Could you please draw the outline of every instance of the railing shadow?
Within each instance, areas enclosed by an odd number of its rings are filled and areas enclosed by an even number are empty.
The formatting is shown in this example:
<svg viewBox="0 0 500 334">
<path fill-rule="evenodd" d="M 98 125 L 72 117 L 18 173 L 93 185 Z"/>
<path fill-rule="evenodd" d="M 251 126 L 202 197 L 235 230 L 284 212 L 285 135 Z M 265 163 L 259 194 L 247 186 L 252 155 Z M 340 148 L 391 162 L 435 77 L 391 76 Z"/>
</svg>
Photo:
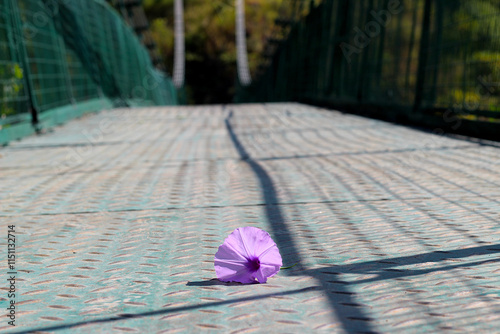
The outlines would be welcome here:
<svg viewBox="0 0 500 334">
<path fill-rule="evenodd" d="M 234 112 L 230 111 L 228 116 L 225 121 L 226 128 L 234 145 L 240 156 L 251 168 L 258 178 L 260 183 L 263 194 L 262 195 L 266 204 L 265 208 L 267 219 L 272 230 L 272 234 L 285 263 L 297 263 L 294 272 L 303 272 L 304 268 L 303 261 L 297 247 L 285 221 L 279 205 L 272 205 L 278 202 L 275 187 L 270 177 L 260 164 L 252 159 L 246 151 L 234 132 L 230 121 Z M 358 332 L 369 333 L 375 333 L 369 322 L 371 320 L 365 313 L 362 308 L 351 308 L 347 309 L 340 304 L 340 300 L 330 293 L 327 293 L 330 305 L 337 315 L 339 320 L 346 331 L 350 333 Z M 344 295 L 341 302 L 352 304 L 356 304 L 347 288 L 339 285 L 338 292 Z M 319 280 L 322 286 L 323 290 L 328 291 L 328 280 L 332 278 L 322 274 L 315 274 L 314 276 Z"/>
<path fill-rule="evenodd" d="M 463 258 L 473 256 L 500 252 L 500 245 L 483 246 L 457 250 L 432 252 L 422 254 L 375 261 L 371 261 L 355 264 L 335 266 L 305 271 L 302 258 L 282 214 L 278 201 L 274 184 L 270 177 L 262 166 L 249 155 L 233 130 L 231 122 L 234 112 L 230 111 L 225 123 L 229 135 L 242 160 L 248 164 L 259 179 L 265 204 L 266 215 L 274 238 L 279 248 L 285 263 L 298 263 L 292 274 L 308 275 L 318 279 L 329 300 L 331 306 L 341 323 L 344 330 L 349 333 L 373 333 L 374 331 L 371 320 L 362 307 L 346 307 L 346 305 L 359 305 L 354 299 L 355 293 L 349 290 L 349 285 L 389 279 L 421 275 L 439 270 L 449 270 L 461 267 L 481 265 L 490 262 L 498 262 L 498 259 L 426 269 L 416 270 L 393 269 L 393 267 L 428 262 L 439 262 L 452 258 Z M 334 282 L 339 282 L 337 276 L 343 273 L 377 274 L 374 278 L 358 281 L 354 283 L 340 282 L 343 284 L 336 284 L 334 290 L 328 285 Z"/>
<path fill-rule="evenodd" d="M 345 265 L 338 265 L 305 271 L 300 273 L 300 275 L 309 275 L 315 277 L 322 273 L 330 275 L 342 274 L 346 273 L 351 274 L 374 274 L 377 276 L 372 278 L 347 283 L 349 285 L 360 284 L 397 278 L 403 278 L 427 274 L 437 271 L 443 271 L 467 267 L 471 267 L 500 262 L 500 257 L 484 260 L 464 263 L 453 265 L 446 265 L 423 269 L 402 269 L 397 267 L 433 262 L 437 264 L 451 259 L 462 259 L 475 256 L 488 255 L 492 255 L 496 253 L 500 253 L 500 244 L 475 247 L 446 251 L 438 251 L 392 258 L 387 258 L 371 261 L 367 261 Z"/>
<path fill-rule="evenodd" d="M 286 272 L 290 275 L 305 275 L 313 277 L 320 282 L 320 286 L 313 286 L 305 288 L 220 301 L 203 303 L 179 307 L 175 307 L 133 314 L 121 314 L 116 316 L 72 323 L 37 328 L 27 331 L 20 331 L 12 333 L 24 333 L 38 331 L 48 331 L 65 330 L 85 325 L 122 321 L 132 318 L 139 318 L 225 305 L 247 301 L 260 300 L 277 296 L 298 294 L 316 290 L 322 290 L 328 298 L 330 306 L 335 313 L 344 330 L 349 333 L 376 333 L 371 319 L 356 299 L 356 294 L 352 291 L 351 287 L 358 284 L 422 275 L 437 271 L 445 271 L 463 267 L 470 267 L 500 262 L 498 257 L 490 259 L 451 265 L 445 265 L 422 269 L 402 269 L 397 267 L 432 262 L 438 264 L 450 259 L 461 259 L 500 253 L 500 244 L 477 246 L 464 249 L 431 252 L 342 265 L 334 265 L 317 269 L 306 270 L 294 239 L 285 220 L 278 201 L 275 186 L 269 175 L 261 165 L 250 157 L 235 134 L 231 125 L 232 111 L 225 121 L 228 133 L 242 160 L 247 162 L 259 179 L 265 204 L 266 217 L 272 230 L 272 235 L 279 248 L 285 263 L 297 263 L 296 267 Z M 189 282 L 185 285 L 192 287 L 199 287 L 219 285 L 230 286 L 241 284 L 220 282 L 216 279 Z M 340 281 L 340 275 L 347 274 L 374 274 L 375 277 L 353 282 Z"/>
<path fill-rule="evenodd" d="M 304 288 L 227 300 L 214 302 L 209 302 L 186 306 L 167 308 L 146 312 L 130 314 L 120 314 L 112 317 L 37 328 L 31 330 L 16 331 L 10 333 L 27 333 L 45 331 L 65 330 L 85 325 L 106 323 L 122 321 L 133 318 L 140 318 L 226 305 L 250 301 L 261 300 L 278 296 L 293 295 L 318 290 L 326 291 L 331 305 L 343 324 L 344 330 L 351 333 L 365 332 L 374 333 L 369 323 L 372 319 L 365 315 L 360 304 L 353 300 L 354 292 L 350 291 L 349 287 L 358 284 L 426 274 L 436 271 L 442 271 L 465 267 L 471 267 L 489 263 L 500 262 L 500 258 L 454 265 L 419 270 L 407 269 L 392 269 L 395 267 L 430 262 L 439 262 L 451 259 L 458 259 L 476 256 L 500 253 L 500 244 L 447 251 L 439 251 L 372 261 L 367 261 L 353 264 L 333 266 L 310 270 L 293 270 L 292 275 L 306 275 L 316 278 L 321 282 L 321 286 L 312 286 Z M 186 286 L 199 287 L 219 285 L 226 286 L 240 286 L 240 283 L 222 282 L 216 279 L 188 282 Z M 371 274 L 378 274 L 373 278 L 351 282 L 340 281 L 339 276 L 344 273 Z M 330 283 L 336 283 L 335 288 L 327 287 Z M 275 238 L 279 244 L 284 242 L 278 238 Z"/>
<path fill-rule="evenodd" d="M 81 326 L 95 324 L 100 324 L 116 322 L 134 318 L 142 318 L 150 316 L 155 316 L 199 309 L 201 308 L 214 307 L 236 303 L 259 300 L 273 297 L 291 295 L 321 289 L 321 287 L 313 286 L 309 287 L 281 292 L 271 293 L 254 296 L 244 297 L 221 301 L 203 303 L 192 305 L 155 310 L 146 312 L 121 314 L 111 317 L 104 318 L 58 325 L 35 328 L 27 330 L 8 332 L 12 334 L 47 332 L 61 330 L 66 330 Z M 192 282 L 187 284 L 191 286 L 205 286 L 206 282 Z M 208 283 L 208 285 L 213 285 L 212 283 Z"/>
</svg>

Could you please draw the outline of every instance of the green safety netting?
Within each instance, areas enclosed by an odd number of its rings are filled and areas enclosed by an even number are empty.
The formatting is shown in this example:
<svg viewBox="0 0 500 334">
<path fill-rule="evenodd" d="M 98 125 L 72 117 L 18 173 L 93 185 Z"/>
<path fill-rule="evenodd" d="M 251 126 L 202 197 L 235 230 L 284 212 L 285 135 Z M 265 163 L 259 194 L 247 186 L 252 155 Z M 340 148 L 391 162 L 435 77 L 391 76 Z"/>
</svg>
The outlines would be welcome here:
<svg viewBox="0 0 500 334">
<path fill-rule="evenodd" d="M 19 32 L 14 29 L 17 25 L 12 14 L 12 2 L 3 0 L 0 4 L 0 106 L 1 110 L 0 117 L 0 134 L 7 131 L 4 129 L 11 123 L 16 124 L 29 122 L 31 118 L 31 114 L 29 114 L 29 102 L 28 89 L 24 70 L 22 64 L 22 57 L 17 51 L 19 48 Z M 15 131 L 20 132 L 23 128 L 16 128 Z M 24 130 L 29 133 L 29 128 Z M 20 133 L 20 136 L 25 135 Z"/>
<path fill-rule="evenodd" d="M 125 23 L 117 12 L 105 2 L 100 0 L 3 0 L 0 5 L 0 144 L 35 131 L 31 123 L 40 128 L 54 125 L 88 111 L 93 111 L 113 106 L 158 105 L 168 105 L 177 104 L 176 90 L 168 76 L 153 67 L 148 53 L 130 27 Z"/>
<path fill-rule="evenodd" d="M 408 121 L 433 127 L 439 131 L 458 131 L 467 134 L 500 140 L 500 1 L 496 0 L 324 0 L 320 1 L 302 1 L 310 7 L 306 14 L 293 22 L 286 37 L 279 44 L 265 68 L 249 87 L 240 87 L 236 100 L 240 102 L 261 101 L 299 101 L 332 106 L 394 120 Z"/>
</svg>

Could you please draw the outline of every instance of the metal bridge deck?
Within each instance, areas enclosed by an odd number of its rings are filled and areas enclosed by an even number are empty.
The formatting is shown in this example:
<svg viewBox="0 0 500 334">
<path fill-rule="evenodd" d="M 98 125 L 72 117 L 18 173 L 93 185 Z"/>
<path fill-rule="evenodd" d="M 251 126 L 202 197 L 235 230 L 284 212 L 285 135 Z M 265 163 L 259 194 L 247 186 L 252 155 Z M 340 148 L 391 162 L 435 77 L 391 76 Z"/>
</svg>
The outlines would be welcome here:
<svg viewBox="0 0 500 334">
<path fill-rule="evenodd" d="M 162 332 L 307 333 L 313 331 L 358 333 L 499 332 L 500 323 L 500 148 L 489 144 L 436 135 L 388 123 L 297 104 L 266 104 L 109 110 L 73 121 L 44 135 L 27 138 L 0 150 L 1 259 L 2 277 L 0 304 L 4 314 L 9 301 L 7 294 L 7 225 L 16 225 L 16 328 L 8 325 L 6 316 L 1 319 L 0 330 L 85 333 L 114 332 Z M 279 246 L 285 265 L 299 264 L 268 280 L 267 284 L 242 285 L 222 283 L 214 279 L 213 256 L 221 242 L 234 228 L 252 225 L 268 231 Z"/>
</svg>

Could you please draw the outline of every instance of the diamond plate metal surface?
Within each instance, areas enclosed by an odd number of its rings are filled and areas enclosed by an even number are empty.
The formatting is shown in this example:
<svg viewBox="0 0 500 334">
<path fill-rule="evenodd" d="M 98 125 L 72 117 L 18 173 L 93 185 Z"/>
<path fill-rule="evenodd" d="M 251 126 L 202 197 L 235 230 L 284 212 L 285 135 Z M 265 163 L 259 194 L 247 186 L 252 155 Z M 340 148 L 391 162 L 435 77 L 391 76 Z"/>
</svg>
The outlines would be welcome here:
<svg viewBox="0 0 500 334">
<path fill-rule="evenodd" d="M 31 331 L 84 333 L 129 332 L 175 332 L 294 333 L 321 332 L 358 333 L 496 332 L 500 326 L 500 148 L 492 144 L 441 136 L 383 122 L 297 104 L 258 104 L 109 110 L 82 118 L 43 135 L 31 137 L 0 149 L 0 227 L 5 236 L 0 239 L 2 276 L 6 276 L 6 226 L 16 224 L 18 259 L 17 327 L 11 328 L 2 316 L 0 331 L 13 332 Z M 249 225 L 268 230 L 279 247 L 286 265 L 299 264 L 270 279 L 267 284 L 243 285 L 216 281 L 212 260 L 218 246 L 234 228 Z M 1 286 L 0 307 L 4 314 L 8 299 L 6 283 Z"/>
</svg>

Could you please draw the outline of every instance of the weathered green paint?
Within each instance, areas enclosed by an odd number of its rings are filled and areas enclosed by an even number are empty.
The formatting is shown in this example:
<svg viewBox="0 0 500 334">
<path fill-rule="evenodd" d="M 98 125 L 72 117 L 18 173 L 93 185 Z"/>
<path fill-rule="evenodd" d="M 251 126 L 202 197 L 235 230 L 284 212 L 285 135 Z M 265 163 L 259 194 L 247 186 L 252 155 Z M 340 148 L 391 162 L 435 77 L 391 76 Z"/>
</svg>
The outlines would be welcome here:
<svg viewBox="0 0 500 334">
<path fill-rule="evenodd" d="M 71 119 L 79 117 L 87 113 L 100 111 L 107 109 L 111 109 L 113 106 L 112 102 L 105 98 L 100 99 L 95 99 L 80 103 L 67 105 L 42 112 L 39 116 L 39 123 L 36 125 L 41 128 L 51 128 L 55 126 L 60 125 L 66 122 Z"/>
<path fill-rule="evenodd" d="M 34 133 L 35 129 L 32 125 L 31 119 L 30 115 L 24 114 L 16 115 L 16 122 L 10 122 L 7 118 L 4 123 L 0 121 L 0 145 L 4 145 L 10 142 L 30 135 Z"/>
<path fill-rule="evenodd" d="M 154 68 L 147 52 L 133 31 L 106 2 L 99 0 L 50 1 L 34 0 L 4 0 L 0 5 L 0 115 L 2 119 L 14 120 L 13 115 L 29 115 L 36 129 L 43 129 L 79 116 L 88 108 L 95 111 L 95 101 L 116 101 L 118 106 L 129 105 L 177 105 L 177 99 L 172 82 L 168 76 Z M 21 125 L 3 126 L 0 130 L 0 138 L 5 142 L 32 132 L 26 124 Z"/>
</svg>

